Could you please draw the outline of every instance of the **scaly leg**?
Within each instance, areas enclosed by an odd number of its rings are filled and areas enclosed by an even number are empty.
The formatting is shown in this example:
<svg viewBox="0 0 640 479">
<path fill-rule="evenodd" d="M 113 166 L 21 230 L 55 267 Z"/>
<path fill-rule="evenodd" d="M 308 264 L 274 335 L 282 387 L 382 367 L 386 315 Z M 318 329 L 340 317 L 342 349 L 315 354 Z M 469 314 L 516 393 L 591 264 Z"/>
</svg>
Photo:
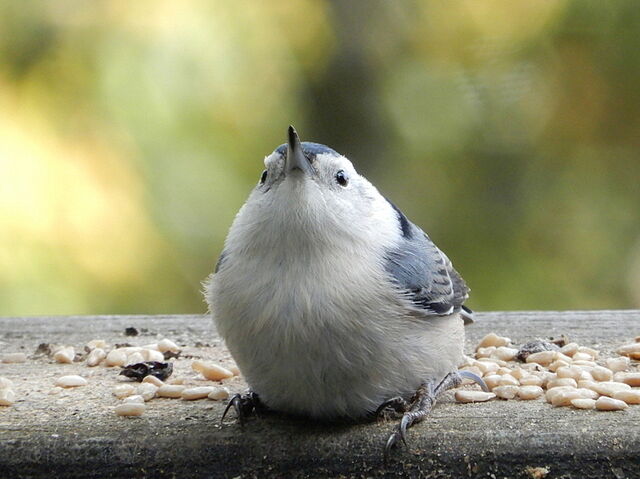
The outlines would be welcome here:
<svg viewBox="0 0 640 479">
<path fill-rule="evenodd" d="M 473 373 L 464 370 L 450 373 L 435 387 L 433 382 L 425 382 L 419 387 L 414 396 L 410 406 L 401 419 L 400 423 L 389 437 L 385 446 L 384 457 L 386 462 L 389 452 L 397 443 L 399 439 L 406 445 L 406 431 L 414 424 L 421 421 L 428 415 L 435 404 L 438 397 L 443 394 L 446 390 L 459 386 L 464 378 L 470 379 L 478 383 L 484 391 L 488 391 L 489 389 L 481 378 Z M 385 402 L 377 411 L 384 410 L 391 401 L 399 402 L 395 398 Z"/>
</svg>

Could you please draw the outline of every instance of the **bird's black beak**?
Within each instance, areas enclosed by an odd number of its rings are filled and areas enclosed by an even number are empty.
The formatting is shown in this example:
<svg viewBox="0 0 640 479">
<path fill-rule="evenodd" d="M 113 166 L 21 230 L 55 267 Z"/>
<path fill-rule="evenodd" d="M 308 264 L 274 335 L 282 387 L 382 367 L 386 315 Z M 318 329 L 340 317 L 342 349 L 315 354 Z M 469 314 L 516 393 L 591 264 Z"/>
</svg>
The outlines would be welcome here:
<svg viewBox="0 0 640 479">
<path fill-rule="evenodd" d="M 295 170 L 297 170 L 310 175 L 314 173 L 314 170 L 309 160 L 304 153 L 302 147 L 298 134 L 293 126 L 289 126 L 288 131 L 288 141 L 287 154 L 285 166 L 285 170 L 287 174 Z"/>
</svg>

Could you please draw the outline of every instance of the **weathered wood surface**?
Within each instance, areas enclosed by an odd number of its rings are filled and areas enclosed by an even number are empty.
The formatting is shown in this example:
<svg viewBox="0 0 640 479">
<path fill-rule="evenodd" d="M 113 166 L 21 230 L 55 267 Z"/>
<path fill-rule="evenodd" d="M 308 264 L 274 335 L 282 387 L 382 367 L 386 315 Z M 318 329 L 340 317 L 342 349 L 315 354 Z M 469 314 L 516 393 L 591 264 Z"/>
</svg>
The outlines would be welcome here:
<svg viewBox="0 0 640 479">
<path fill-rule="evenodd" d="M 144 417 L 133 419 L 116 417 L 112 410 L 117 401 L 110 394 L 117 370 L 106 368 L 89 369 L 80 364 L 58 365 L 43 357 L 23 364 L 0 364 L 0 375 L 13 379 L 20 401 L 10 408 L 0 408 L 0 478 L 31 477 L 304 477 L 333 476 L 362 477 L 404 474 L 422 477 L 529 477 L 526 467 L 548 467 L 548 478 L 569 477 L 640 477 L 640 405 L 621 412 L 578 411 L 567 408 L 554 408 L 541 401 L 504 401 L 470 405 L 455 404 L 450 394 L 437 405 L 430 418 L 409 431 L 410 449 L 396 449 L 387 465 L 382 462 L 382 445 L 395 423 L 319 424 L 300 419 L 273 415 L 249 420 L 243 431 L 233 420 L 219 427 L 223 404 L 207 401 L 152 400 Z M 185 346 L 185 355 L 230 361 L 209 319 L 201 316 L 101 317 L 0 318 L 0 352 L 24 351 L 31 356 L 39 343 L 63 343 L 80 347 L 91 339 L 102 338 L 112 343 L 146 344 L 163 335 Z M 586 312 L 518 312 L 478 314 L 476 323 L 467 328 L 467 351 L 490 330 L 511 337 L 517 344 L 538 337 L 567 335 L 571 340 L 609 352 L 640 333 L 640 311 L 594 311 Z M 90 386 L 53 396 L 48 394 L 56 376 L 78 372 L 89 376 Z M 122 334 L 127 326 L 148 330 L 140 336 L 129 339 Z M 240 378 L 229 382 L 233 393 L 245 387 Z"/>
</svg>

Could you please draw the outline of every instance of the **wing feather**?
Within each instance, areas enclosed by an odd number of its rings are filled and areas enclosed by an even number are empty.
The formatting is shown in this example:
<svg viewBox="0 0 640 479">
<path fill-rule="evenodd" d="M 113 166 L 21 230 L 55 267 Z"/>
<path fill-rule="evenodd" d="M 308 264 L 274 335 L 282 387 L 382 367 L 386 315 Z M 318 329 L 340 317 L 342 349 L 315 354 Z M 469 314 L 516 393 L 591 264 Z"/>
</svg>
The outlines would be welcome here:
<svg viewBox="0 0 640 479">
<path fill-rule="evenodd" d="M 404 215 L 394 206 L 399 215 L 399 225 L 402 229 L 402 240 L 395 248 L 387 252 L 385 260 L 385 268 L 399 288 L 402 294 L 407 296 L 418 311 L 427 316 L 445 316 L 463 310 L 463 315 L 466 320 L 471 320 L 471 310 L 462 306 L 469 295 L 469 289 L 461 276 L 454 268 L 450 260 L 431 240 L 420 228 L 408 221 Z"/>
</svg>

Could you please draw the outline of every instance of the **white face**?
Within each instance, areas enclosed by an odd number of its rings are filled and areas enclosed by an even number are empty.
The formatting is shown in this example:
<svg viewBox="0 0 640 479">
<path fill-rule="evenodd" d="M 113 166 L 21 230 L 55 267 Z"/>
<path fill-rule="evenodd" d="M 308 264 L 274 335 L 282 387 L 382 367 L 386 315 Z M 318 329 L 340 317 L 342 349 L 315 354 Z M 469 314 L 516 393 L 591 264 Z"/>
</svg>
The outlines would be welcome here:
<svg viewBox="0 0 640 479">
<path fill-rule="evenodd" d="M 331 153 L 318 153 L 311 164 L 313 170 L 310 174 L 299 170 L 285 171 L 285 159 L 283 154 L 276 151 L 264 159 L 266 168 L 240 214 L 246 227 L 255 227 L 255 233 L 276 228 L 300 235 L 313 236 L 314 241 L 347 236 L 361 240 L 385 239 L 387 243 L 398 236 L 397 216 L 389 204 L 371 183 L 357 173 L 351 162 L 343 156 Z"/>
</svg>

